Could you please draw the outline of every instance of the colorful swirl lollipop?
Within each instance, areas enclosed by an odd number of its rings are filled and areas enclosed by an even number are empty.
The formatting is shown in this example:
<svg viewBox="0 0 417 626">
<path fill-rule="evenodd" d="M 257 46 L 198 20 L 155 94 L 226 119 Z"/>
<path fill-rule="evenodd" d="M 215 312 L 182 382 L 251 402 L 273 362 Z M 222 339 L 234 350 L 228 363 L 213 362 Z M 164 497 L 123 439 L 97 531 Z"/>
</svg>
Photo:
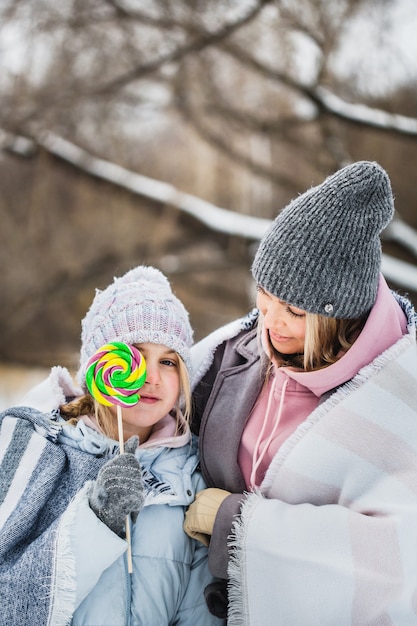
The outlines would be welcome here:
<svg viewBox="0 0 417 626">
<path fill-rule="evenodd" d="M 121 407 L 131 407 L 138 403 L 140 399 L 138 392 L 145 382 L 146 378 L 146 362 L 140 351 L 133 346 L 122 342 L 113 342 L 104 345 L 88 360 L 86 372 L 86 384 L 92 396 L 101 404 L 108 406 L 116 405 L 120 454 L 124 453 L 124 443 Z M 128 571 L 131 575 L 133 571 L 131 539 L 130 515 L 126 519 L 126 538 L 128 545 Z"/>
<path fill-rule="evenodd" d="M 86 384 L 92 396 L 101 404 L 108 406 L 117 405 L 123 407 L 130 407 L 138 403 L 140 398 L 138 391 L 144 385 L 146 378 L 146 362 L 140 351 L 134 346 L 121 342 L 113 342 L 104 345 L 88 360 L 86 372 Z"/>
</svg>

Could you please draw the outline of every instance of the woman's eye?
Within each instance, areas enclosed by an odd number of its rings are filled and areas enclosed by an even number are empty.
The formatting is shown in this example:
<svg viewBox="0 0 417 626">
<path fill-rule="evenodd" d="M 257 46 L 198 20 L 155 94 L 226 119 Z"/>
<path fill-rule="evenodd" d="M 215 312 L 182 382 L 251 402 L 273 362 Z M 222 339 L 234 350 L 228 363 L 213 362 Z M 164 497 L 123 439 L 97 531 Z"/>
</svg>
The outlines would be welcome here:
<svg viewBox="0 0 417 626">
<path fill-rule="evenodd" d="M 286 312 L 293 317 L 297 318 L 301 318 L 305 317 L 305 313 L 297 313 L 292 310 L 288 305 L 286 308 Z"/>
<path fill-rule="evenodd" d="M 266 293 L 264 289 L 259 285 L 256 285 L 256 291 L 261 294 L 264 295 L 266 295 Z"/>
</svg>

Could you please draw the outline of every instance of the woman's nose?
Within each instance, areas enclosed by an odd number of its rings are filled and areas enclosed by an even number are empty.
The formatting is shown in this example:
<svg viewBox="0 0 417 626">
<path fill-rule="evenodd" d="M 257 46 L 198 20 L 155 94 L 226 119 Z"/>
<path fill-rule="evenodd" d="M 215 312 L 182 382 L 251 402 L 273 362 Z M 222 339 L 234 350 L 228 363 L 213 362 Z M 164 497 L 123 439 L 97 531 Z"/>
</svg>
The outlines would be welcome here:
<svg viewBox="0 0 417 626">
<path fill-rule="evenodd" d="M 280 324 L 285 324 L 285 318 L 283 314 L 283 308 L 281 304 L 277 303 L 270 303 L 270 304 L 264 314 L 264 319 L 266 323 L 269 327 L 275 327 Z"/>
</svg>

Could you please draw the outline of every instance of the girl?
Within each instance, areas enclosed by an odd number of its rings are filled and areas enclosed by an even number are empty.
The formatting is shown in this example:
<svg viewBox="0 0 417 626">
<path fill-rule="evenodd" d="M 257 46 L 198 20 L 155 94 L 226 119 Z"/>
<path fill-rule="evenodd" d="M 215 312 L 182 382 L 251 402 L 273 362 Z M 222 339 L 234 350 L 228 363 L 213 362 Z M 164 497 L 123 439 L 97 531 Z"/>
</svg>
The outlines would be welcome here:
<svg viewBox="0 0 417 626">
<path fill-rule="evenodd" d="M 2 477 L 0 560 L 0 622 L 6 624 L 72 624 L 76 626 L 199 625 L 223 623 L 208 612 L 204 599 L 204 587 L 214 581 L 208 570 L 206 548 L 183 533 L 184 511 L 204 484 L 196 469 L 198 462 L 196 442 L 189 429 L 190 397 L 189 380 L 192 333 L 187 312 L 172 292 L 166 278 L 155 268 L 139 266 L 116 280 L 102 292 L 98 291 L 82 324 L 82 344 L 78 379 L 81 389 L 75 387 L 67 370 L 55 366 L 48 378 L 28 394 L 25 407 L 10 409 L 1 415 L 0 454 Z M 135 345 L 146 359 L 147 373 L 138 404 L 121 410 L 126 452 L 119 454 L 116 408 L 98 405 L 88 392 L 85 382 L 86 366 L 91 356 L 105 344 L 115 341 Z M 127 570 L 126 516 L 131 514 L 132 574 Z"/>
<path fill-rule="evenodd" d="M 380 233 L 393 217 L 393 198 L 387 173 L 375 162 L 358 162 L 341 170 L 296 199 L 280 213 L 260 243 L 251 269 L 258 288 L 257 309 L 248 317 L 214 333 L 195 347 L 196 373 L 194 431 L 200 434 L 201 467 L 209 488 L 200 492 L 186 514 L 186 532 L 207 544 L 210 538 L 209 563 L 212 574 L 229 581 L 228 598 L 225 584 L 214 587 L 218 607 L 221 596 L 229 625 L 316 625 L 411 624 L 417 622 L 417 365 L 415 314 L 409 301 L 390 291 L 381 273 Z"/>
</svg>

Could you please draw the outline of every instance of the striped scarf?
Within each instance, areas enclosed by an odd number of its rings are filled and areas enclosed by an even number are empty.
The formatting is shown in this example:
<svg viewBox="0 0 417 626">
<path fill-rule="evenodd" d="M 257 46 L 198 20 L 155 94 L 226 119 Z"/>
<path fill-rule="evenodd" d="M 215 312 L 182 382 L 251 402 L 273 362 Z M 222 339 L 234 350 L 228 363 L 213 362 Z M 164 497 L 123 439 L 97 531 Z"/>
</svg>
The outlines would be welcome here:
<svg viewBox="0 0 417 626">
<path fill-rule="evenodd" d="M 20 407 L 0 412 L 0 623 L 16 626 L 50 625 L 51 600 L 53 596 L 57 530 L 60 518 L 71 500 L 87 480 L 94 479 L 105 458 L 98 458 L 69 446 L 56 444 L 60 426 L 56 421 L 32 408 Z"/>
</svg>

